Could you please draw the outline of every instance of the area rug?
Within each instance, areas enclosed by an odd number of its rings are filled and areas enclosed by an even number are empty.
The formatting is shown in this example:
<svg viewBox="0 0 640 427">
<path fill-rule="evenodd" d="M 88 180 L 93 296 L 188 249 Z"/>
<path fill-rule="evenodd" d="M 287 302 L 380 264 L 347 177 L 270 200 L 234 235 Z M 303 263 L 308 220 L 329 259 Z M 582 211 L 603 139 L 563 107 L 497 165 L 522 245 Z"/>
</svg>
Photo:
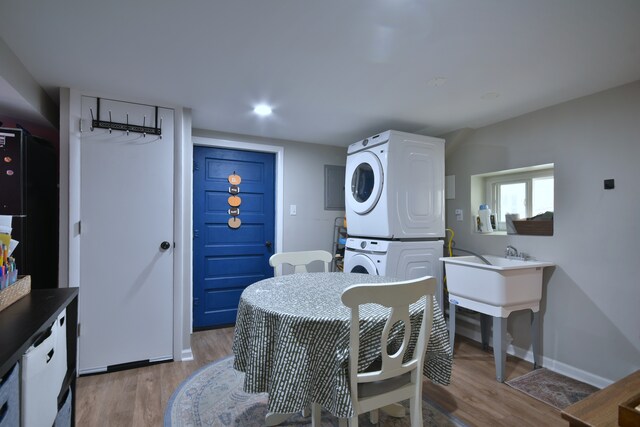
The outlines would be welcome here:
<svg viewBox="0 0 640 427">
<path fill-rule="evenodd" d="M 229 357 L 208 365 L 195 372 L 178 387 L 170 399 L 165 412 L 164 427 L 209 426 L 233 426 L 244 427 L 263 426 L 267 408 L 268 396 L 264 394 L 250 394 L 243 392 L 242 387 L 244 374 L 233 369 L 233 358 Z M 423 417 L 424 425 L 435 426 L 465 426 L 465 424 L 439 407 L 435 403 L 423 398 Z M 401 419 L 389 417 L 381 411 L 379 426 L 399 427 L 410 425 L 409 415 Z M 281 426 L 310 426 L 310 418 L 303 418 L 301 414 L 296 414 Z M 327 412 L 322 412 L 322 427 L 338 426 L 338 419 Z M 360 426 L 372 426 L 366 413 L 359 418 Z"/>
<path fill-rule="evenodd" d="M 506 384 L 534 398 L 550 405 L 560 410 L 564 409 L 570 405 L 583 399 L 599 389 L 590 385 L 562 375 L 544 368 L 537 369 L 517 378 L 506 382 Z"/>
</svg>

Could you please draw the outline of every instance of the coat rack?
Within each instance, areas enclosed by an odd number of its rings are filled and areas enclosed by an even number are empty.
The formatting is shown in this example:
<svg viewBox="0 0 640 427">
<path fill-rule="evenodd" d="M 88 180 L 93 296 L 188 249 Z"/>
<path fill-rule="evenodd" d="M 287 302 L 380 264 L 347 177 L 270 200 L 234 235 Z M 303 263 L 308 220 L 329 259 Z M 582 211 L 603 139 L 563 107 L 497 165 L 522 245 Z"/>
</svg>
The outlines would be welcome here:
<svg viewBox="0 0 640 427">
<path fill-rule="evenodd" d="M 126 123 L 112 122 L 111 111 L 109 111 L 109 121 L 100 120 L 100 109 L 101 99 L 97 97 L 97 120 L 93 115 L 93 110 L 90 108 L 91 118 L 91 132 L 95 128 L 108 129 L 110 133 L 114 130 L 126 131 L 127 135 L 131 132 L 142 133 L 145 138 L 146 134 L 157 135 L 162 139 L 162 118 L 160 118 L 160 127 L 150 127 L 146 126 L 146 116 L 143 116 L 143 122 L 142 126 L 129 124 L 129 118 L 127 113 L 126 118 Z M 158 108 L 156 105 L 155 110 L 155 124 L 158 125 Z"/>
</svg>

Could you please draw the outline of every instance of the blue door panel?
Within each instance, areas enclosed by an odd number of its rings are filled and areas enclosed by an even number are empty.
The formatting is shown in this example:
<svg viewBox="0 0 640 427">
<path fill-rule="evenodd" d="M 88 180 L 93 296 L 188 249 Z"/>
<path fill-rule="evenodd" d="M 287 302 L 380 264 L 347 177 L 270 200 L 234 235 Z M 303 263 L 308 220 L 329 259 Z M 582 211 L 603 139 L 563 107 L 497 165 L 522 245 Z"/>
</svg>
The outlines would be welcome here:
<svg viewBox="0 0 640 427">
<path fill-rule="evenodd" d="M 232 229 L 227 225 L 226 216 L 224 224 L 207 224 L 203 238 L 206 240 L 203 243 L 207 249 L 222 245 L 227 245 L 236 246 L 248 244 L 259 244 L 263 246 L 266 240 L 266 231 L 263 224 L 247 224 L 241 217 L 242 223 L 240 229 Z"/>
<path fill-rule="evenodd" d="M 274 241 L 275 201 L 275 154 L 206 147 L 194 147 L 194 179 L 193 183 L 194 217 L 193 269 L 194 297 L 193 325 L 197 328 L 214 327 L 234 323 L 240 296 L 246 286 L 273 275 L 273 270 L 267 262 L 273 253 L 273 246 L 266 243 Z M 230 217 L 228 199 L 230 195 L 228 177 L 235 173 L 241 177 L 239 197 L 241 201 L 239 218 L 243 224 L 237 229 L 230 228 L 227 223 Z"/>
<path fill-rule="evenodd" d="M 243 216 L 246 215 L 263 215 L 265 207 L 264 195 L 260 194 L 248 193 L 241 193 L 238 195 L 241 199 L 241 203 L 240 210 Z"/>
<path fill-rule="evenodd" d="M 235 323 L 237 315 L 237 308 L 232 309 L 225 309 L 213 310 L 210 312 L 205 312 L 203 315 L 209 320 L 207 321 L 215 325 L 230 325 Z"/>
<path fill-rule="evenodd" d="M 247 286 L 247 282 L 253 283 L 266 278 L 264 275 L 260 274 L 241 274 L 243 275 L 220 277 L 205 279 L 204 284 L 204 294 L 211 291 L 217 291 L 225 289 L 238 289 L 243 290 Z"/>
<path fill-rule="evenodd" d="M 239 299 L 242 289 L 224 289 L 220 290 L 210 291 L 206 293 L 205 302 L 208 311 L 217 310 L 228 310 L 237 309 Z"/>
<path fill-rule="evenodd" d="M 249 256 L 235 256 L 208 258 L 205 267 L 205 278 L 223 277 L 243 275 L 259 275 L 264 273 L 263 268 L 262 257 L 258 255 L 253 255 Z"/>
<path fill-rule="evenodd" d="M 205 193 L 206 203 L 206 209 L 205 213 L 207 216 L 212 215 L 228 215 L 227 212 L 229 208 L 228 201 L 229 194 L 226 188 L 224 192 L 218 191 L 209 191 Z M 243 215 L 250 214 L 254 214 L 263 215 L 265 208 L 264 194 L 246 193 L 241 193 L 237 195 L 241 200 L 240 210 Z"/>
<path fill-rule="evenodd" d="M 215 182 L 224 184 L 228 184 L 227 178 L 231 173 L 235 171 L 237 175 L 240 175 L 242 179 L 241 185 L 254 185 L 261 186 L 264 181 L 264 177 L 266 173 L 264 164 L 260 162 L 242 161 L 234 161 L 229 159 L 228 156 L 222 156 L 228 159 L 218 158 L 220 159 L 207 159 L 206 164 L 206 175 L 205 177 L 207 181 Z"/>
</svg>

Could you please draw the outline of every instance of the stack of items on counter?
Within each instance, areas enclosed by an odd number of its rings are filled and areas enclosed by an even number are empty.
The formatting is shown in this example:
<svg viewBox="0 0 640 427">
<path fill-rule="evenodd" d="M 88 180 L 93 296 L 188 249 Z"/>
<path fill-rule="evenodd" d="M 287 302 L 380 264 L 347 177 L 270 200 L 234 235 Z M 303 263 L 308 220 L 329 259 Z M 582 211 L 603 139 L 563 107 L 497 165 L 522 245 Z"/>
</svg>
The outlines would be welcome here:
<svg viewBox="0 0 640 427">
<path fill-rule="evenodd" d="M 11 255 L 13 251 L 18 244 L 16 240 L 11 239 L 11 224 L 12 216 L 0 215 L 0 285 L 0 289 L 6 288 L 16 282 L 18 272 L 15 263 L 15 259 Z"/>
</svg>

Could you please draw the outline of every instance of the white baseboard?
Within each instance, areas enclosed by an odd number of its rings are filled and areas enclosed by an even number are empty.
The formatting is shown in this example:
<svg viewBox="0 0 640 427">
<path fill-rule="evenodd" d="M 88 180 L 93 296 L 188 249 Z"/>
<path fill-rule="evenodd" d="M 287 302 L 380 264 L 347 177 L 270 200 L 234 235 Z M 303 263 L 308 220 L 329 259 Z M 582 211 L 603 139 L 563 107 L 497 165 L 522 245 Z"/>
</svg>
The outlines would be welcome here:
<svg viewBox="0 0 640 427">
<path fill-rule="evenodd" d="M 548 369 L 574 379 L 581 381 L 599 388 L 603 388 L 611 384 L 616 381 L 601 377 L 548 357 L 542 356 L 542 366 Z M 480 321 L 476 318 L 459 313 L 456 317 L 456 334 L 466 337 L 475 341 L 481 343 L 481 334 L 479 330 Z M 510 342 L 507 347 L 507 353 L 514 356 L 527 361 L 533 364 L 533 352 L 529 349 L 525 349 L 512 345 Z M 492 345 L 492 340 L 489 336 L 489 344 Z"/>
<path fill-rule="evenodd" d="M 186 349 L 183 349 L 181 355 L 181 361 L 190 361 L 194 360 L 194 358 L 191 347 Z"/>
</svg>

